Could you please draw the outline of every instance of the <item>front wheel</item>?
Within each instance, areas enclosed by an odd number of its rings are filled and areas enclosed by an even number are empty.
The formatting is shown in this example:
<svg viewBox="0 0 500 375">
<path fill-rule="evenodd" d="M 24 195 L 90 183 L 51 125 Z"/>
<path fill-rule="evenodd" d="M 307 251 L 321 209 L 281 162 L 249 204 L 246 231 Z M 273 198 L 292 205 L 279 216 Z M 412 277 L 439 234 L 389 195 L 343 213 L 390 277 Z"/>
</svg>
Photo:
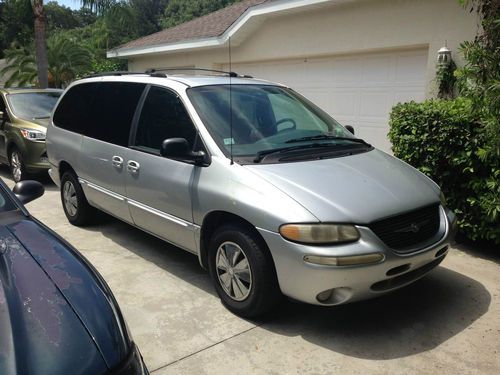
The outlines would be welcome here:
<svg viewBox="0 0 500 375">
<path fill-rule="evenodd" d="M 274 264 L 264 241 L 252 230 L 244 226 L 227 225 L 218 229 L 212 237 L 209 250 L 209 268 L 211 277 L 217 292 L 223 304 L 231 311 L 240 316 L 249 318 L 260 316 L 272 309 L 280 299 L 281 295 L 278 284 Z"/>
<path fill-rule="evenodd" d="M 22 156 L 17 148 L 13 148 L 10 153 L 9 158 L 11 173 L 13 178 L 16 183 L 28 178 L 28 174 L 26 170 Z"/>
<path fill-rule="evenodd" d="M 83 226 L 91 224 L 95 221 L 97 210 L 88 203 L 80 184 L 75 174 L 71 172 L 65 172 L 61 179 L 61 200 L 64 212 L 69 222 L 76 226 Z"/>
</svg>

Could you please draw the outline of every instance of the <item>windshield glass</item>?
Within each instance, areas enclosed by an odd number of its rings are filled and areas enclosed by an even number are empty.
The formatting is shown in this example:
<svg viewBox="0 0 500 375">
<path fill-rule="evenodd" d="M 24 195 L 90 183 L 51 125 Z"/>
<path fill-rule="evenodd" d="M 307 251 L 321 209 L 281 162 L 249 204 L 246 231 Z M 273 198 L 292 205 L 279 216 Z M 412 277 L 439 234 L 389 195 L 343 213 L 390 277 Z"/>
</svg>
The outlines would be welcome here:
<svg viewBox="0 0 500 375">
<path fill-rule="evenodd" d="M 230 98 L 230 85 L 212 85 L 190 88 L 188 94 L 195 108 L 214 139 L 225 154 L 229 155 L 231 148 L 234 156 L 249 156 L 278 149 L 290 148 L 293 144 L 294 148 L 315 144 L 348 145 L 354 144 L 354 136 L 327 114 L 309 101 L 290 89 L 281 87 L 265 85 L 232 85 Z M 232 112 L 232 131 L 229 123 Z"/>
<path fill-rule="evenodd" d="M 0 186 L 0 214 L 3 212 L 16 210 L 18 208 L 9 196 L 4 190 L 4 186 Z"/>
<path fill-rule="evenodd" d="M 46 118 L 50 117 L 52 110 L 61 94 L 61 92 L 39 92 L 35 93 L 17 93 L 8 95 L 8 99 L 12 110 L 15 116 L 26 119 L 33 119 Z"/>
</svg>

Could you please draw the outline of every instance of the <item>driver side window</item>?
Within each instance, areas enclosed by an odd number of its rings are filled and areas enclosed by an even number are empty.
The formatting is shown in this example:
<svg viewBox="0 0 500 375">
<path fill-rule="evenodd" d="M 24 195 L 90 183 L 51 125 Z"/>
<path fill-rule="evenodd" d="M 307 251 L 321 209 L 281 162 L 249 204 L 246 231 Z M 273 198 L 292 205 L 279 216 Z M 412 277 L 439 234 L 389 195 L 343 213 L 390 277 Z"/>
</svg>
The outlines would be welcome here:
<svg viewBox="0 0 500 375">
<path fill-rule="evenodd" d="M 192 149 L 194 148 L 196 135 L 196 130 L 183 104 L 178 95 L 168 89 L 152 86 L 148 93 L 142 109 L 138 124 L 134 145 L 143 148 L 148 149 L 154 152 L 159 152 L 162 143 L 165 139 L 172 138 L 185 138 Z"/>
<path fill-rule="evenodd" d="M 6 107 L 4 99 L 1 95 L 0 97 L 0 112 L 4 113 L 3 114 L 2 118 L 0 118 L 0 120 L 2 123 L 6 121 L 8 121 L 8 116 Z"/>
</svg>

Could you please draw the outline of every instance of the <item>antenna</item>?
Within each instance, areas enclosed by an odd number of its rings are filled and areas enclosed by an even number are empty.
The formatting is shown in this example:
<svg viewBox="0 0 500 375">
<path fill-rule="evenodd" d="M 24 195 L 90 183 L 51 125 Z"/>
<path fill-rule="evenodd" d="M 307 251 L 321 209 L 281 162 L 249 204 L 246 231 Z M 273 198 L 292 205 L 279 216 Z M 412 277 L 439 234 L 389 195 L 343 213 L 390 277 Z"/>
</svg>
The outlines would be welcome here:
<svg viewBox="0 0 500 375">
<path fill-rule="evenodd" d="M 233 74 L 229 74 L 229 93 L 230 125 L 230 164 L 232 165 L 234 164 L 233 155 L 233 142 L 234 144 L 233 135 L 233 121 L 232 100 L 232 80 Z M 229 71 L 232 72 L 231 46 L 231 37 L 229 37 Z"/>
</svg>

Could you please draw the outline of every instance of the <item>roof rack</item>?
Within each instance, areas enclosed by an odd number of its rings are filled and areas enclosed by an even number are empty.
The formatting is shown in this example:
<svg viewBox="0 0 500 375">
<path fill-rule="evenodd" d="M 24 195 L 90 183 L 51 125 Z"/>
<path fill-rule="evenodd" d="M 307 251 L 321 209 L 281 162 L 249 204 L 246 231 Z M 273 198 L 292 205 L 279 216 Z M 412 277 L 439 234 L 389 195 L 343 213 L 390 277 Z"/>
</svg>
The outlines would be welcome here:
<svg viewBox="0 0 500 375">
<path fill-rule="evenodd" d="M 91 74 L 85 77 L 86 78 L 92 78 L 108 76 L 117 76 L 128 75 L 141 74 L 145 74 L 141 72 L 117 71 L 110 71 L 108 72 L 103 72 Z"/>
<path fill-rule="evenodd" d="M 156 69 L 152 68 L 153 69 L 147 69 L 145 73 L 150 75 L 157 74 L 157 72 L 170 71 L 194 71 L 209 72 L 223 74 L 230 76 L 228 77 L 237 78 L 253 78 L 252 76 L 246 75 L 240 75 L 235 72 L 230 71 L 232 72 L 227 71 L 210 69 L 198 68 L 160 68 Z"/>
</svg>

